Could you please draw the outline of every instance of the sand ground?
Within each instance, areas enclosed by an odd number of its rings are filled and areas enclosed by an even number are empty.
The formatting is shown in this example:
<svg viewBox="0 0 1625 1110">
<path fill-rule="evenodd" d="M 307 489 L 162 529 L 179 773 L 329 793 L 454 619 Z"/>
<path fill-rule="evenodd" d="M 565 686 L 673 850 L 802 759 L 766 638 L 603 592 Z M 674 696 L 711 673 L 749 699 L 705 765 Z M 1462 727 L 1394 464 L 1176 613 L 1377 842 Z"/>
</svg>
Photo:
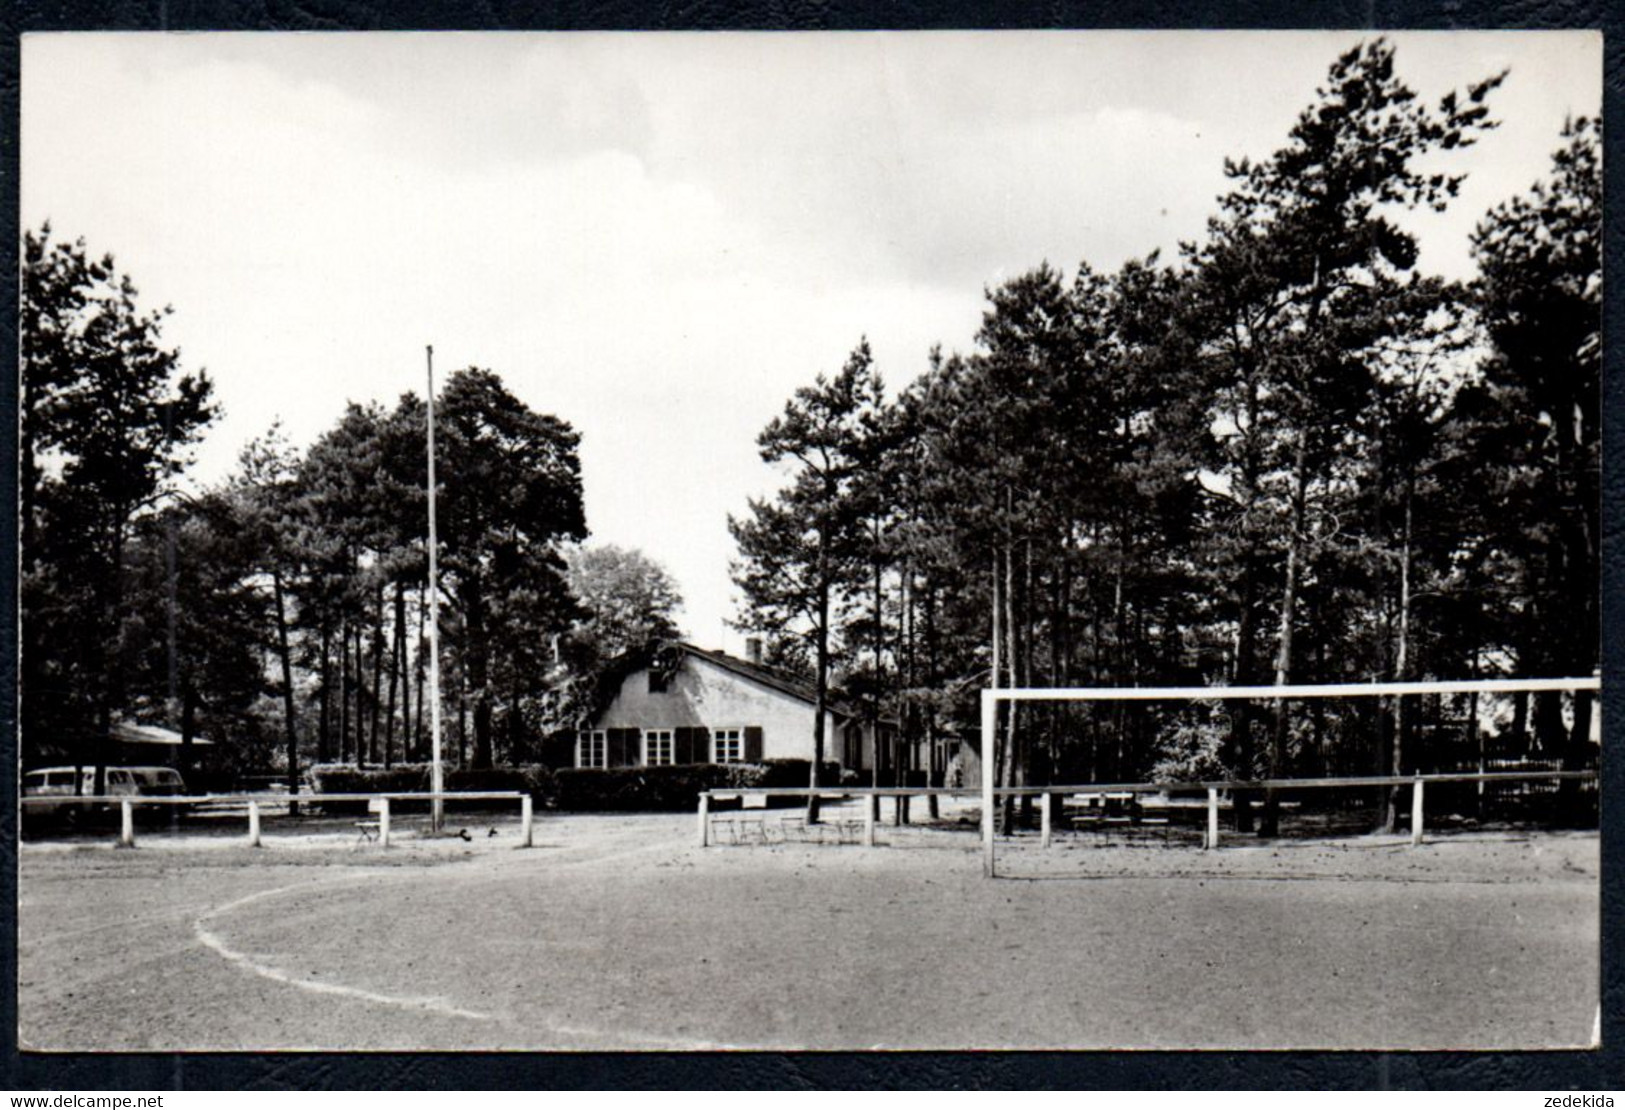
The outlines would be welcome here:
<svg viewBox="0 0 1625 1110">
<path fill-rule="evenodd" d="M 474 840 L 426 840 L 406 825 L 389 851 L 356 844 L 348 823 L 268 825 L 266 847 L 254 850 L 234 836 L 149 835 L 132 851 L 99 840 L 24 843 L 19 864 L 19 1044 L 26 1050 L 958 1048 L 1517 1048 L 1586 1046 L 1593 1036 L 1598 1000 L 1599 862 L 1596 834 L 1455 835 L 1413 850 L 1395 837 L 1197 850 L 1074 834 L 1041 851 L 1031 840 L 1002 847 L 1000 880 L 983 880 L 974 835 L 881 827 L 882 846 L 786 844 L 697 848 L 693 815 L 543 816 L 533 850 L 518 850 L 512 814 L 470 827 Z"/>
</svg>

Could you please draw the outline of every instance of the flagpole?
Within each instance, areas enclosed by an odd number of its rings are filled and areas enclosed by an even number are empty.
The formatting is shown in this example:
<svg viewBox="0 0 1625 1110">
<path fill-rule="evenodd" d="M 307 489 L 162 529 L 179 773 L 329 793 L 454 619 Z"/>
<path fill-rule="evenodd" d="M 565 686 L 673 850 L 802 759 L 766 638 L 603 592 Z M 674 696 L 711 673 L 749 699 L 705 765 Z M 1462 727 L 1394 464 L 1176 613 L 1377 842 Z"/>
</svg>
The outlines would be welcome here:
<svg viewBox="0 0 1625 1110">
<path fill-rule="evenodd" d="M 437 833 L 443 826 L 443 771 L 442 767 L 438 603 L 435 442 L 433 348 L 431 344 L 427 349 L 427 476 L 428 504 L 428 571 L 431 713 L 432 757 L 431 786 L 431 829 Z"/>
</svg>

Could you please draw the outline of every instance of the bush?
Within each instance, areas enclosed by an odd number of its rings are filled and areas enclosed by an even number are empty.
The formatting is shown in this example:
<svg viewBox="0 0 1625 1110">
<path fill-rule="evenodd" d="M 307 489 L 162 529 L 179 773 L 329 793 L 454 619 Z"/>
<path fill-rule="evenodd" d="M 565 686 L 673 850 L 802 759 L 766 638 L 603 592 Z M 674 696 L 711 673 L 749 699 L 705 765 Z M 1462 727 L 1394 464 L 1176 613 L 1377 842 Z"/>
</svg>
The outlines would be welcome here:
<svg viewBox="0 0 1625 1110">
<path fill-rule="evenodd" d="M 1158 782 L 1186 782 L 1219 781 L 1234 777 L 1223 758 L 1229 731 L 1229 721 L 1225 711 L 1215 702 L 1197 702 L 1176 716 L 1157 743 L 1156 754 L 1160 757 L 1150 770 L 1150 780 Z"/>
<path fill-rule="evenodd" d="M 488 791 L 516 791 L 529 794 L 538 805 L 551 804 L 556 798 L 557 786 L 554 774 L 547 766 L 540 764 L 523 764 L 514 766 L 484 769 L 464 769 L 448 770 L 445 775 L 445 790 L 450 791 L 483 792 Z"/>
<path fill-rule="evenodd" d="M 765 760 L 755 766 L 762 768 L 762 774 L 759 782 L 752 784 L 765 787 L 780 787 L 805 788 L 809 786 L 810 760 L 795 758 Z M 820 777 L 820 786 L 837 786 L 845 784 L 842 771 L 838 764 L 826 761 L 822 766 Z"/>
<path fill-rule="evenodd" d="M 777 759 L 758 763 L 704 764 L 596 769 L 575 768 L 559 770 L 554 777 L 557 784 L 557 807 L 564 810 L 583 811 L 678 811 L 696 808 L 701 791 L 768 787 L 804 789 L 808 784 L 810 761 L 797 759 Z M 825 763 L 822 781 L 832 786 L 839 785 L 840 773 L 837 764 Z M 769 798 L 769 805 L 795 805 L 803 802 L 799 797 Z"/>
<path fill-rule="evenodd" d="M 315 764 L 307 773 L 313 790 L 318 793 L 367 793 L 427 790 L 431 766 L 425 763 L 398 763 L 387 769 L 377 766 L 359 768 L 351 764 Z"/>
<path fill-rule="evenodd" d="M 426 792 L 430 789 L 431 767 L 427 763 L 396 764 L 387 770 L 381 767 L 358 768 L 351 765 L 324 764 L 313 766 L 308 774 L 315 794 L 381 794 Z M 541 764 L 486 769 L 446 768 L 444 774 L 444 789 L 448 792 L 479 792 L 516 791 L 528 793 L 539 803 L 548 804 L 557 792 L 552 773 Z M 365 813 L 367 802 L 323 802 L 324 813 Z M 477 802 L 467 805 L 485 808 L 503 803 Z M 425 810 L 427 803 L 409 803 L 411 809 Z"/>
<path fill-rule="evenodd" d="M 675 811 L 695 808 L 701 791 L 757 785 L 762 768 L 753 764 L 687 764 L 681 765 L 597 769 L 581 768 L 563 769 L 556 773 L 558 809 L 576 811 Z"/>
</svg>

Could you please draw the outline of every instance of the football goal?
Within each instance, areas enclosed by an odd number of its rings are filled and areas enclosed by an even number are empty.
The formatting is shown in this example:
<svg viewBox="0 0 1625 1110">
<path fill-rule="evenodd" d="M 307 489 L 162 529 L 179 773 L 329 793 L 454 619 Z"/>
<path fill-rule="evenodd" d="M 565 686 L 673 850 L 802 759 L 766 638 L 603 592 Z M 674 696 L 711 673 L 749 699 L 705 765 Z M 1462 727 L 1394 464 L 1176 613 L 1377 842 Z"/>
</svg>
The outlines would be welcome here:
<svg viewBox="0 0 1625 1110">
<path fill-rule="evenodd" d="M 999 827 L 1016 828 L 1011 812 L 1038 806 L 1041 842 L 1048 847 L 1055 822 L 1066 818 L 1068 799 L 1085 803 L 1079 820 L 1107 821 L 1114 809 L 1137 828 L 1152 799 L 1160 803 L 1162 827 L 1188 817 L 1204 847 L 1218 846 L 1223 810 L 1237 831 L 1279 834 L 1284 812 L 1301 828 L 1324 827 L 1331 811 L 1355 809 L 1367 829 L 1408 824 L 1412 842 L 1420 844 L 1430 808 L 1440 816 L 1501 810 L 1532 813 L 1547 799 L 1595 805 L 1596 764 L 1600 746 L 1599 677 L 1212 687 L 992 688 L 981 691 L 981 832 L 984 875 L 996 876 Z"/>
</svg>

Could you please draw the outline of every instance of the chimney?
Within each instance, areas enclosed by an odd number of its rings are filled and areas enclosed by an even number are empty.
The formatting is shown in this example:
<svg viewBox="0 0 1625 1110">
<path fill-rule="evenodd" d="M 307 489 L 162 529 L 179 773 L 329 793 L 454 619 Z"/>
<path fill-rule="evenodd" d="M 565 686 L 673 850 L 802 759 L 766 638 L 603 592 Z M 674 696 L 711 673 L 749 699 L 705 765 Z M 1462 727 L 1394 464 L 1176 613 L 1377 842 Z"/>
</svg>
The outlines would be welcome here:
<svg viewBox="0 0 1625 1110">
<path fill-rule="evenodd" d="M 758 637 L 746 637 L 745 644 L 746 659 L 749 664 L 760 666 L 763 661 L 763 640 Z"/>
</svg>

